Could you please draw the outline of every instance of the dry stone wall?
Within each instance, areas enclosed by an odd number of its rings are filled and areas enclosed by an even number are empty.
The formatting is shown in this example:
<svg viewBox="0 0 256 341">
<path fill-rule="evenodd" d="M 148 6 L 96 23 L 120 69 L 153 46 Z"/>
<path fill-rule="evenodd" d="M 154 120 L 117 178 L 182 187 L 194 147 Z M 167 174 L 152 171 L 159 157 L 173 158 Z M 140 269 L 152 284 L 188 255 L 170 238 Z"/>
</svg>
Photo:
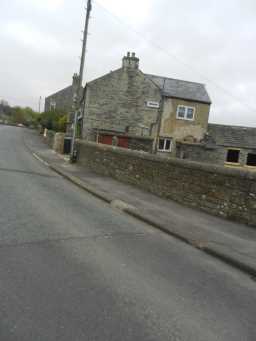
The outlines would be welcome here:
<svg viewBox="0 0 256 341">
<path fill-rule="evenodd" d="M 256 173 L 234 169 L 227 169 L 223 167 L 176 159 L 168 159 L 146 153 L 128 150 L 120 148 L 83 141 L 79 141 L 79 163 L 88 167 L 97 173 L 110 176 L 120 181 L 134 185 L 151 192 L 159 196 L 174 200 L 180 203 L 203 210 L 215 215 L 256 226 Z"/>
</svg>

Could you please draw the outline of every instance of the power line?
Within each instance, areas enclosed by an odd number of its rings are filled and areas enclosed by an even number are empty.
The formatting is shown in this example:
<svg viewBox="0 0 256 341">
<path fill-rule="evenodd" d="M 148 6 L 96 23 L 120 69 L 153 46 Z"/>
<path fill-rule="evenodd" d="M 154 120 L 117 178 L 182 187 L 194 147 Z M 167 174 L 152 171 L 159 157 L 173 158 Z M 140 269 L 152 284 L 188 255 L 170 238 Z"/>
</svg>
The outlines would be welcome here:
<svg viewBox="0 0 256 341">
<path fill-rule="evenodd" d="M 254 108 L 249 105 L 245 102 L 238 98 L 231 92 L 217 82 L 209 78 L 203 74 L 199 72 L 196 68 L 175 55 L 166 50 L 161 46 L 156 43 L 152 40 L 145 37 L 143 33 L 137 30 L 129 24 L 102 5 L 97 1 L 95 0 L 93 1 L 100 7 L 109 15 L 115 19 L 118 22 L 132 31 L 137 35 L 143 40 L 155 47 L 156 49 L 160 50 L 165 54 L 174 59 L 188 69 L 201 77 L 206 81 L 214 86 L 223 92 L 228 96 L 232 98 L 237 102 L 244 106 L 246 106 L 249 110 L 255 112 L 256 114 L 256 108 Z"/>
</svg>

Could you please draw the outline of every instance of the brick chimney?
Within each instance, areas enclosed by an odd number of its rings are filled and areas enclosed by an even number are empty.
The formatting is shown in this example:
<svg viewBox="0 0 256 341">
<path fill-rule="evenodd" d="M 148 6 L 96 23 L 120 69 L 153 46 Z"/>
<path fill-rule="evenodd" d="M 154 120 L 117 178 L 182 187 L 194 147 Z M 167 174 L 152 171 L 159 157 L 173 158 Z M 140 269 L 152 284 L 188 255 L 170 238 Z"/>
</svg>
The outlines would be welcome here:
<svg viewBox="0 0 256 341">
<path fill-rule="evenodd" d="M 126 69 L 136 70 L 139 69 L 139 58 L 137 58 L 135 53 L 133 51 L 132 55 L 129 51 L 126 56 L 123 57 L 122 64 L 123 68 Z"/>
</svg>

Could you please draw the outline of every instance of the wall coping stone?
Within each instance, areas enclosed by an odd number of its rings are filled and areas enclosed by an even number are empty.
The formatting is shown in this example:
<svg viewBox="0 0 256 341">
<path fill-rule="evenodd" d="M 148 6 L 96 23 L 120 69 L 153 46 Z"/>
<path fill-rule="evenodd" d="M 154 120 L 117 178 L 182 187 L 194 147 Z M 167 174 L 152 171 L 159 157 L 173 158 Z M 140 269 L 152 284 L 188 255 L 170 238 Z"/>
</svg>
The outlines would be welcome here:
<svg viewBox="0 0 256 341">
<path fill-rule="evenodd" d="M 153 137 L 147 136 L 142 136 L 131 134 L 123 134 L 119 132 L 114 132 L 106 131 L 98 129 L 99 133 L 103 135 L 115 136 L 120 137 L 126 137 L 132 139 L 144 140 L 148 140 L 153 141 L 154 139 Z"/>
</svg>

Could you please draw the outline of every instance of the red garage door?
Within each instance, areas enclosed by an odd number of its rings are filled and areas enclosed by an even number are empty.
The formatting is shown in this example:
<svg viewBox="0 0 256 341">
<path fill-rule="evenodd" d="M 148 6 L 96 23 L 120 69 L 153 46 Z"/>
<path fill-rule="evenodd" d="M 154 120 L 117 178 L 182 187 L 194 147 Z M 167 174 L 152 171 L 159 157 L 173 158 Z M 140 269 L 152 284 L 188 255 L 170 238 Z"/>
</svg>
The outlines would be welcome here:
<svg viewBox="0 0 256 341">
<path fill-rule="evenodd" d="M 100 135 L 99 138 L 99 143 L 110 145 L 116 144 L 112 142 L 114 141 L 113 140 L 114 136 L 110 135 Z M 117 137 L 117 146 L 120 147 L 124 148 L 128 148 L 128 137 L 124 137 L 120 136 L 122 137 Z"/>
<path fill-rule="evenodd" d="M 126 137 L 118 137 L 118 146 L 124 148 L 128 148 L 128 138 Z"/>
<path fill-rule="evenodd" d="M 112 138 L 114 138 L 110 135 L 100 135 L 99 138 L 99 143 L 110 145 L 112 145 Z"/>
</svg>

